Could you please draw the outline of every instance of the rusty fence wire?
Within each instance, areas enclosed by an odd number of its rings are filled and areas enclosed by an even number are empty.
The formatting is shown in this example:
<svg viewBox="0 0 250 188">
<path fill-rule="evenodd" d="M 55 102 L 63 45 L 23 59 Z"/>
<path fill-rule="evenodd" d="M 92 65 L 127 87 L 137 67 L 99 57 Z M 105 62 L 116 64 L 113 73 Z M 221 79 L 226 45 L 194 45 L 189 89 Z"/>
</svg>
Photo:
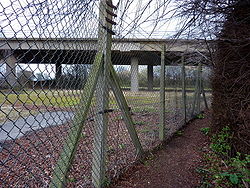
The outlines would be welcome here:
<svg viewBox="0 0 250 188">
<path fill-rule="evenodd" d="M 170 50 L 174 43 L 170 40 L 155 40 L 151 38 L 142 39 L 128 32 L 130 37 L 123 33 L 126 29 L 122 24 L 122 7 L 115 7 L 110 0 L 95 1 L 91 0 L 83 1 L 52 0 L 48 1 L 33 1 L 10 0 L 0 2 L 0 176 L 0 187 L 99 187 L 109 184 L 111 180 L 116 178 L 142 156 L 143 152 L 153 149 L 173 134 L 188 121 L 199 114 L 210 104 L 209 68 L 202 65 L 205 61 L 198 53 L 192 53 L 196 58 L 190 60 L 189 53 Z M 159 137 L 164 125 L 164 138 Z"/>
</svg>

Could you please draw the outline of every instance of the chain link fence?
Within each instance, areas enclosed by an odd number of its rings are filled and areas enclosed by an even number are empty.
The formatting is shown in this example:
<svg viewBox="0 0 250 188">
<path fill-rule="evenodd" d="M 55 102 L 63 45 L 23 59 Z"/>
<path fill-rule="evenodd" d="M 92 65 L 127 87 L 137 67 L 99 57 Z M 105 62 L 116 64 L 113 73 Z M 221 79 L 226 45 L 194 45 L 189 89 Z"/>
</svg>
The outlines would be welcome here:
<svg viewBox="0 0 250 188">
<path fill-rule="evenodd" d="M 69 1 L 65 0 L 55 1 L 36 1 L 9 0 L 0 3 L 0 28 L 1 32 L 0 39 L 0 176 L 0 187 L 99 187 L 107 185 L 140 158 L 145 151 L 153 149 L 172 135 L 188 121 L 193 118 L 209 105 L 210 89 L 207 83 L 209 79 L 209 69 L 196 65 L 203 62 L 202 58 L 190 65 L 187 57 L 184 52 L 176 52 L 169 50 L 173 45 L 172 41 L 134 38 L 129 40 L 123 31 L 121 18 L 115 16 L 122 13 L 119 6 L 115 7 L 111 1 Z M 162 51 L 163 46 L 168 48 Z M 114 27 L 115 21 L 119 23 Z M 182 55 L 184 59 L 181 66 Z M 116 34 L 112 39 L 111 34 Z"/>
</svg>

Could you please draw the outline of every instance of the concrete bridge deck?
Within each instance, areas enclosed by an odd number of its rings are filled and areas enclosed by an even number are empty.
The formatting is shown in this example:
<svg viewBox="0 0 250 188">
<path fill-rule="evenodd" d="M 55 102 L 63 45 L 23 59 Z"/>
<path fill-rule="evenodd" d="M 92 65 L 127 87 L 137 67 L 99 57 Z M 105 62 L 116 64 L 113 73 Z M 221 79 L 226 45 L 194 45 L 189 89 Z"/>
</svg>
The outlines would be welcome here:
<svg viewBox="0 0 250 188">
<path fill-rule="evenodd" d="M 0 50 L 6 49 L 13 50 L 63 50 L 95 50 L 98 48 L 97 39 L 95 38 L 83 39 L 75 38 L 77 39 L 53 38 L 46 39 L 44 38 L 0 38 Z M 125 52 L 132 51 L 161 51 L 163 43 L 166 45 L 166 51 L 180 52 L 187 51 L 191 52 L 198 49 L 198 50 L 203 52 L 207 51 L 207 42 L 203 40 L 189 40 L 179 39 L 175 40 L 167 39 L 129 39 L 123 38 L 125 39 L 113 39 L 112 51 L 117 51 Z"/>
<path fill-rule="evenodd" d="M 99 45 L 98 44 L 98 40 L 94 38 L 90 39 L 78 39 L 52 38 L 47 39 L 43 38 L 0 38 L 0 63 L 4 63 L 7 64 L 6 73 L 6 78 L 9 83 L 14 83 L 16 79 L 15 76 L 15 63 L 32 64 L 55 64 L 56 68 L 56 78 L 59 78 L 62 74 L 62 64 L 90 64 L 92 63 Z M 153 66 L 160 65 L 161 61 L 160 56 L 164 45 L 166 46 L 165 65 L 170 64 L 179 60 L 183 53 L 194 53 L 198 51 L 201 53 L 207 53 L 208 46 L 212 44 L 212 41 L 196 40 L 184 40 L 180 39 L 176 40 L 164 39 L 123 39 L 113 39 L 112 48 L 112 63 L 115 65 L 131 65 L 131 73 L 133 76 L 131 82 L 132 84 L 138 82 L 138 65 L 148 65 L 148 81 L 151 85 L 153 77 Z"/>
</svg>

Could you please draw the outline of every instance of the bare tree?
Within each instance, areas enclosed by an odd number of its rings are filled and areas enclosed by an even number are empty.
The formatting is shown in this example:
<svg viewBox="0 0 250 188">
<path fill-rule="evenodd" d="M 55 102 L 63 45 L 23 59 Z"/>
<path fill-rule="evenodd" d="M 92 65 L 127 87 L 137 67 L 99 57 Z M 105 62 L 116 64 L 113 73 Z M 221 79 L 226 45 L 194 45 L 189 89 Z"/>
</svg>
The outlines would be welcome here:
<svg viewBox="0 0 250 188">
<path fill-rule="evenodd" d="M 213 113 L 213 131 L 219 131 L 224 127 L 228 125 L 233 132 L 233 140 L 232 138 L 233 151 L 239 151 L 245 153 L 249 153 L 250 141 L 250 70 L 250 1 L 248 0 L 207 0 L 203 1 L 199 0 L 193 0 L 189 1 L 177 1 L 178 6 L 181 11 L 177 14 L 184 19 L 189 16 L 186 23 L 178 33 L 185 33 L 190 37 L 198 36 L 207 39 L 212 39 L 216 41 L 216 45 L 212 50 L 210 47 L 211 55 L 211 60 L 214 72 L 212 80 L 213 94 L 213 101 L 212 105 Z"/>
</svg>

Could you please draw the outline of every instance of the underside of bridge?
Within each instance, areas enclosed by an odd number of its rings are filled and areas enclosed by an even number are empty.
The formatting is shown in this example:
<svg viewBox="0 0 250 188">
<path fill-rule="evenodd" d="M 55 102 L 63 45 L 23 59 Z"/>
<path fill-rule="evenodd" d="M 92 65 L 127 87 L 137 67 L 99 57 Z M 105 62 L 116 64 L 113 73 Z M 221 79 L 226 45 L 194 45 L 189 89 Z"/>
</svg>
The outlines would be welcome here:
<svg viewBox="0 0 250 188">
<path fill-rule="evenodd" d="M 90 51 L 68 50 L 28 50 L 30 51 L 24 50 L 15 50 L 14 55 L 19 63 L 28 64 L 26 63 L 33 64 L 53 64 L 58 61 L 62 64 L 92 64 L 96 53 L 96 51 Z M 112 63 L 115 65 L 131 65 L 131 58 L 138 58 L 139 65 L 154 65 L 152 66 L 160 65 L 161 62 L 160 55 L 161 52 L 145 51 L 131 51 L 127 52 L 117 51 L 112 51 Z M 179 60 L 182 53 L 180 52 L 166 52 L 166 65 L 170 64 Z"/>
<path fill-rule="evenodd" d="M 18 50 L 10 51 L 2 50 L 1 56 L 1 63 L 6 63 L 6 79 L 8 83 L 14 83 L 16 78 L 15 71 L 15 64 L 54 64 L 56 68 L 55 77 L 57 81 L 62 75 L 62 64 L 92 64 L 97 51 L 91 50 L 49 50 L 33 49 L 31 50 Z M 148 76 L 148 89 L 153 91 L 153 66 L 161 65 L 161 52 L 155 51 L 117 51 L 112 51 L 112 61 L 113 65 L 131 65 L 131 91 L 137 92 L 139 90 L 138 77 L 139 65 L 147 65 L 148 67 L 147 72 Z M 178 65 L 182 56 L 185 52 L 175 52 L 171 51 L 165 53 L 165 65 Z M 193 53 L 185 54 L 185 56 L 198 56 L 194 52 Z M 189 64 L 193 65 L 198 62 L 194 61 L 192 63 L 192 57 L 190 62 L 190 59 Z"/>
</svg>

